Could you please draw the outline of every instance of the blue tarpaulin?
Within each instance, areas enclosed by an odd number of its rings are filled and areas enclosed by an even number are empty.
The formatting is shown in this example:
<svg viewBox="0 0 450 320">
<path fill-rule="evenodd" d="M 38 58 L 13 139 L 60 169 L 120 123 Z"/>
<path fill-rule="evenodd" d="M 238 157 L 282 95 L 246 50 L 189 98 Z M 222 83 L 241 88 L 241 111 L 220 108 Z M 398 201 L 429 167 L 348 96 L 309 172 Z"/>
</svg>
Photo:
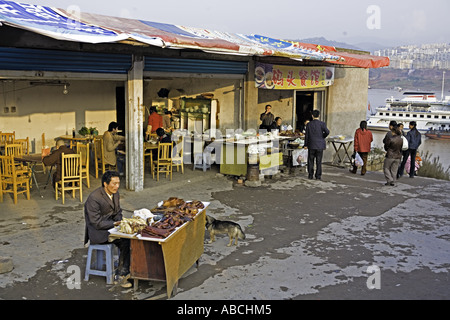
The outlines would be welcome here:
<svg viewBox="0 0 450 320">
<path fill-rule="evenodd" d="M 196 49 L 218 54 L 233 54 L 253 56 L 275 56 L 303 60 L 325 61 L 362 67 L 372 67 L 376 68 L 389 65 L 389 59 L 385 57 L 378 57 L 367 55 L 353 55 L 337 52 L 336 48 L 309 44 L 304 44 L 257 35 L 246 35 L 161 23 L 99 15 L 87 13 L 80 13 L 75 17 L 70 13 L 62 9 L 10 1 L 0 0 L 0 23 L 27 30 L 60 40 L 93 43 L 109 43 L 120 42 L 131 43 L 135 45 L 150 45 L 164 48 L 181 49 Z"/>
<path fill-rule="evenodd" d="M 110 30 L 98 26 L 90 25 L 69 18 L 58 13 L 51 8 L 42 6 L 22 3 L 18 3 L 10 1 L 0 1 L 0 20 L 1 22 L 12 26 L 29 30 L 61 40 L 66 40 L 95 43 L 125 40 L 126 36 L 118 34 Z"/>
</svg>

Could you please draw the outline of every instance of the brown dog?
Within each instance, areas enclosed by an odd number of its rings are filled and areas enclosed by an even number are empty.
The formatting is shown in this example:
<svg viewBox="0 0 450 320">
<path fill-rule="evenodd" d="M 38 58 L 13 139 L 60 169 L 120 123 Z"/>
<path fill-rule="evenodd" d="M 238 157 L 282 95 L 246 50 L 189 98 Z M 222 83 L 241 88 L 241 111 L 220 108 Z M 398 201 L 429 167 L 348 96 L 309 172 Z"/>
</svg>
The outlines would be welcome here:
<svg viewBox="0 0 450 320">
<path fill-rule="evenodd" d="M 207 243 L 211 243 L 215 241 L 215 234 L 228 234 L 230 240 L 227 246 L 231 246 L 234 239 L 236 247 L 238 243 L 238 238 L 245 239 L 245 235 L 241 228 L 239 224 L 229 221 L 223 221 L 217 220 L 212 217 L 207 215 L 206 218 L 206 227 L 209 232 L 210 236 L 210 241 Z"/>
</svg>

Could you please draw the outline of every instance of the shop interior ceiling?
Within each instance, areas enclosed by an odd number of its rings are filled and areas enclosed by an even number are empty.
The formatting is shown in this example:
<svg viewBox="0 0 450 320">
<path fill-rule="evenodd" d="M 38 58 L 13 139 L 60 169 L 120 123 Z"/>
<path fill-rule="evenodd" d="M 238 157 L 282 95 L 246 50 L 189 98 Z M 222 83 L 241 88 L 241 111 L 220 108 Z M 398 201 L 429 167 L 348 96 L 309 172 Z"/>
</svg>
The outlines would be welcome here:
<svg viewBox="0 0 450 320">
<path fill-rule="evenodd" d="M 254 34 L 249 35 L 216 31 L 169 24 L 107 16 L 80 12 L 75 15 L 65 10 L 57 8 L 0 0 L 0 24 L 31 31 L 59 40 L 93 43 L 122 43 L 138 46 L 154 46 L 172 49 L 196 49 L 211 53 L 232 55 L 285 57 L 296 60 L 320 61 L 365 68 L 376 68 L 389 66 L 389 59 L 385 57 L 358 54 L 338 51 L 334 47 L 288 41 Z"/>
</svg>

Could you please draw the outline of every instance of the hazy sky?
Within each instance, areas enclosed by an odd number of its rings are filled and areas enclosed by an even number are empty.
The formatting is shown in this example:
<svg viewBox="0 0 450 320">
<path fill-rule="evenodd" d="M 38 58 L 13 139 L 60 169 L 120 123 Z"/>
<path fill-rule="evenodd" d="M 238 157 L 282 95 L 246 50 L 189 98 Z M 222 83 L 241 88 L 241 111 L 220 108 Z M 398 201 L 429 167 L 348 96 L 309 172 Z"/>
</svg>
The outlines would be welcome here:
<svg viewBox="0 0 450 320">
<path fill-rule="evenodd" d="M 234 33 L 256 34 L 283 39 L 299 39 L 322 36 L 329 40 L 342 41 L 352 44 L 364 42 L 376 42 L 387 46 L 392 45 L 434 43 L 450 42 L 450 27 L 449 22 L 450 0 L 317 0 L 313 1 L 295 0 L 173 0 L 107 0 L 25 0 L 20 2 L 44 5 L 66 9 L 70 6 L 77 6 L 82 12 L 97 13 L 106 15 L 203 28 Z"/>
</svg>

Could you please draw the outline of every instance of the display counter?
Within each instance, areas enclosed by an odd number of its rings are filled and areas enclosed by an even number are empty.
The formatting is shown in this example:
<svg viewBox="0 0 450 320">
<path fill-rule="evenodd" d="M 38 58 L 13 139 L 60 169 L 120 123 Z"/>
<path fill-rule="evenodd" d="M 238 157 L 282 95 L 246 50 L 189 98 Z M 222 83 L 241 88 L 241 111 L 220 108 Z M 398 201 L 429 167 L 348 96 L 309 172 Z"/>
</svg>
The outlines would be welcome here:
<svg viewBox="0 0 450 320">
<path fill-rule="evenodd" d="M 164 239 L 145 237 L 135 234 L 126 234 L 119 232 L 114 228 L 109 230 L 111 235 L 117 237 L 130 239 L 131 252 L 130 255 L 130 278 L 134 280 L 134 290 L 138 289 L 138 280 L 148 280 L 165 281 L 167 288 L 167 295 L 170 299 L 172 293 L 176 294 L 178 280 L 198 261 L 204 250 L 204 241 L 206 218 L 206 210 L 210 203 L 208 202 L 202 202 L 204 206 L 191 221 L 185 223 Z"/>
<path fill-rule="evenodd" d="M 228 175 L 242 176 L 247 174 L 248 164 L 250 163 L 254 164 L 255 162 L 252 158 L 259 162 L 259 170 L 264 170 L 278 167 L 283 164 L 283 153 L 280 147 L 280 143 L 284 140 L 290 139 L 286 137 L 274 137 L 276 138 L 262 137 L 255 138 L 240 139 L 228 139 L 223 142 L 221 146 L 220 173 Z"/>
</svg>

